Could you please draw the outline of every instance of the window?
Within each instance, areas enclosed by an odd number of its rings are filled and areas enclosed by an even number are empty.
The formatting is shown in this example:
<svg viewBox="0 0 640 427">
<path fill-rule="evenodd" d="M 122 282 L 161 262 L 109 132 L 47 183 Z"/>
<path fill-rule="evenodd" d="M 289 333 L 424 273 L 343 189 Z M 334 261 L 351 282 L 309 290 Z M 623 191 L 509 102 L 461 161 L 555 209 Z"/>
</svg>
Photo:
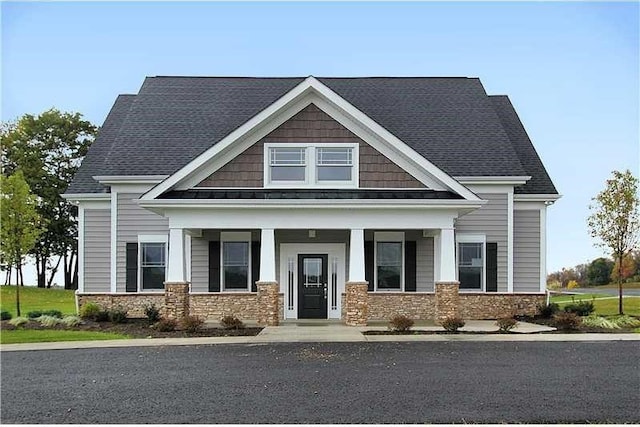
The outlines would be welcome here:
<svg viewBox="0 0 640 427">
<path fill-rule="evenodd" d="M 306 153 L 304 148 L 294 147 L 270 148 L 270 178 L 271 182 L 276 182 L 280 181 L 287 182 L 306 182 Z"/>
<path fill-rule="evenodd" d="M 375 290 L 392 290 L 401 291 L 404 284 L 404 233 L 400 232 L 375 232 Z"/>
<path fill-rule="evenodd" d="M 482 291 L 484 282 L 484 242 L 462 242 L 458 241 L 458 279 L 460 283 L 459 289 L 475 290 Z"/>
<path fill-rule="evenodd" d="M 351 148 L 325 148 L 321 147 L 316 149 L 317 157 L 316 161 L 317 173 L 317 178 L 318 182 L 325 181 L 352 181 L 352 169 L 353 164 Z"/>
<path fill-rule="evenodd" d="M 308 186 L 331 187 L 357 187 L 357 161 L 357 144 L 342 144 L 338 146 L 327 144 L 304 144 L 296 145 L 276 143 L 272 144 L 265 144 L 265 182 L 267 186 L 284 187 L 304 187 Z"/>
<path fill-rule="evenodd" d="M 221 232 L 222 248 L 221 254 L 222 260 L 221 276 L 222 289 L 226 291 L 246 291 L 250 290 L 251 269 L 250 266 L 250 246 L 251 236 L 250 232 Z"/>
<path fill-rule="evenodd" d="M 167 247 L 165 242 L 140 242 L 140 280 L 142 290 L 163 290 L 166 270 L 166 249 Z"/>
</svg>

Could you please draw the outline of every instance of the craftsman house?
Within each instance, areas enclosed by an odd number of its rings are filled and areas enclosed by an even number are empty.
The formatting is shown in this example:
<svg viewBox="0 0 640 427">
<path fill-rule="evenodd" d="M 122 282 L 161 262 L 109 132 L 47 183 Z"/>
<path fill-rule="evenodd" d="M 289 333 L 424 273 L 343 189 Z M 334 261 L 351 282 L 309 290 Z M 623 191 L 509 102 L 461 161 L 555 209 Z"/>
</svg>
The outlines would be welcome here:
<svg viewBox="0 0 640 427">
<path fill-rule="evenodd" d="M 468 319 L 494 318 L 514 314 L 532 314 L 545 297 L 546 209 L 559 197 L 508 97 L 487 95 L 478 78 L 303 78 L 149 77 L 136 95 L 119 95 L 65 196 L 79 205 L 79 305 L 91 300 L 106 306 L 124 305 L 131 315 L 142 315 L 144 306 L 152 303 L 174 318 L 190 314 L 217 320 L 227 313 L 273 326 L 286 319 L 341 319 L 351 326 L 404 314 L 416 319 L 440 319 L 457 314 Z"/>
</svg>

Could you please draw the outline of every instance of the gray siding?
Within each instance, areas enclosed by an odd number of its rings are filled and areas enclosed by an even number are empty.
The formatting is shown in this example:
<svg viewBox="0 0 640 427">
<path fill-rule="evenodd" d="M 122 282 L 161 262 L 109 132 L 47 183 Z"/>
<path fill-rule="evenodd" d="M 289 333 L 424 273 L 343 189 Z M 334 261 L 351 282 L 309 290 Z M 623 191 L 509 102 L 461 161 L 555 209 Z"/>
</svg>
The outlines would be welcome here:
<svg viewBox="0 0 640 427">
<path fill-rule="evenodd" d="M 125 292 L 126 268 L 126 242 L 138 242 L 138 235 L 168 235 L 168 220 L 165 218 L 142 208 L 137 205 L 134 200 L 139 198 L 140 194 L 117 193 L 117 253 L 116 264 L 117 292 Z"/>
<path fill-rule="evenodd" d="M 540 214 L 539 210 L 514 210 L 514 292 L 539 292 L 540 288 Z"/>
<path fill-rule="evenodd" d="M 507 237 L 508 231 L 507 198 L 507 194 L 478 194 L 483 199 L 488 200 L 488 203 L 479 209 L 459 218 L 456 223 L 455 229 L 459 233 L 473 233 L 486 234 L 486 242 L 497 242 L 498 284 L 498 292 L 507 292 Z"/>
<path fill-rule="evenodd" d="M 434 240 L 432 236 L 427 238 L 418 238 L 416 246 L 416 256 L 417 260 L 416 279 L 417 284 L 416 291 L 421 292 L 434 292 Z"/>
<path fill-rule="evenodd" d="M 110 292 L 110 228 L 111 226 L 109 209 L 86 209 L 84 213 L 84 292 Z"/>
<path fill-rule="evenodd" d="M 208 292 L 209 277 L 208 268 L 209 240 L 203 236 L 202 238 L 192 237 L 191 242 L 191 292 Z"/>
</svg>

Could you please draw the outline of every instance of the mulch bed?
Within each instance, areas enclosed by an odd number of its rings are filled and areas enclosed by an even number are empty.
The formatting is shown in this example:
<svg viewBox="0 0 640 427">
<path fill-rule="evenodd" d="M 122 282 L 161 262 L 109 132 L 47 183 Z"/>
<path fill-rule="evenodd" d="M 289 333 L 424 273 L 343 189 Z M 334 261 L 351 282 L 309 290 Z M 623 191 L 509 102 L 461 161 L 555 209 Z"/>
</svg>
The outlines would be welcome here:
<svg viewBox="0 0 640 427">
<path fill-rule="evenodd" d="M 74 327 L 66 327 L 62 325 L 57 325 L 51 328 L 43 327 L 39 322 L 31 321 L 17 328 L 6 321 L 0 322 L 0 329 L 5 330 L 25 329 L 36 330 L 71 330 L 101 332 L 110 332 L 128 335 L 133 338 L 173 338 L 196 337 L 214 337 L 237 336 L 254 336 L 259 334 L 263 328 L 259 327 L 249 327 L 238 329 L 208 328 L 204 327 L 198 331 L 190 332 L 179 330 L 168 332 L 161 332 L 153 329 L 147 319 L 128 319 L 126 323 L 116 324 L 109 322 L 97 322 L 85 320 L 82 324 Z"/>
</svg>

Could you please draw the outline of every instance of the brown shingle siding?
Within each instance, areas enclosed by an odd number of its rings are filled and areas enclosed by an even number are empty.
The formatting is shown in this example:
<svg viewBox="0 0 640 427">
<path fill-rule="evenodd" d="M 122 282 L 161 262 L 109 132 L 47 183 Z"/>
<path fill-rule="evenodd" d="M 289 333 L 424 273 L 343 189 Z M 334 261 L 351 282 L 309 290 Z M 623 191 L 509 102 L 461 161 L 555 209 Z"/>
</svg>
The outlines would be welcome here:
<svg viewBox="0 0 640 427">
<path fill-rule="evenodd" d="M 331 143 L 359 143 L 359 165 L 360 169 L 359 178 L 361 188 L 425 188 L 425 186 L 375 149 L 359 138 L 338 122 L 314 105 L 310 104 L 279 127 L 197 185 L 197 187 L 242 187 L 263 188 L 264 160 L 263 161 L 264 143 L 295 143 L 308 142 Z"/>
</svg>

